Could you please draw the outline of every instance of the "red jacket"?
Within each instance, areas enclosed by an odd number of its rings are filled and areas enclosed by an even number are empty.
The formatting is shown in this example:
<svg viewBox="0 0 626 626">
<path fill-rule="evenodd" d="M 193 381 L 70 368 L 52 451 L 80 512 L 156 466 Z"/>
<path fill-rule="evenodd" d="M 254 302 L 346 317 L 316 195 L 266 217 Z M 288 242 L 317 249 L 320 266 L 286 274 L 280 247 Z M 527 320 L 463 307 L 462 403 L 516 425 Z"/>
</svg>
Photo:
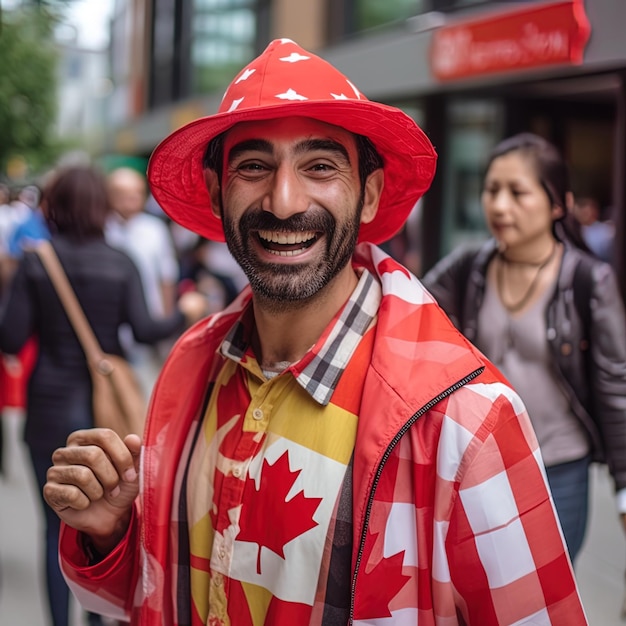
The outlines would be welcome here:
<svg viewBox="0 0 626 626">
<path fill-rule="evenodd" d="M 367 267 L 381 281 L 383 293 L 371 363 L 365 381 L 354 458 L 352 598 L 352 624 L 492 626 L 510 624 L 546 624 L 576 626 L 587 624 L 546 482 L 537 442 L 520 399 L 490 363 L 455 329 L 420 283 L 396 262 L 372 245 L 360 244 L 354 262 Z M 61 539 L 61 567 L 74 593 L 86 608 L 119 618 L 132 615 L 132 625 L 178 625 L 175 613 L 177 529 L 175 516 L 177 473 L 187 457 L 191 422 L 200 418 L 207 388 L 223 360 L 216 350 L 251 294 L 246 292 L 227 310 L 196 325 L 179 340 L 164 367 L 153 393 L 144 440 L 140 497 L 129 531 L 118 547 L 100 563 L 90 567 L 76 532 L 64 526 Z"/>
</svg>

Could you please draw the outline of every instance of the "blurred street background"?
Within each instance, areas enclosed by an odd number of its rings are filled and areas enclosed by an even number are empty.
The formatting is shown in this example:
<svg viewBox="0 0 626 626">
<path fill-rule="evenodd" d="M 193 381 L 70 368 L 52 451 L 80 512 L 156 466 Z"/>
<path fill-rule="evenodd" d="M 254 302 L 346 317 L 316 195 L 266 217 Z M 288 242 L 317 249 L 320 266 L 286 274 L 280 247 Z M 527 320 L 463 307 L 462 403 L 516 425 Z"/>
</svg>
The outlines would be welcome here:
<svg viewBox="0 0 626 626">
<path fill-rule="evenodd" d="M 626 45 L 621 28 L 626 21 L 626 2 L 619 0 L 506 0 L 223 0 L 0 0 L 0 180 L 13 188 L 40 181 L 58 163 L 90 159 L 108 171 L 123 164 L 144 172 L 151 152 L 165 136 L 187 122 L 215 112 L 234 73 L 263 50 L 273 38 L 288 37 L 325 58 L 353 80 L 369 98 L 401 108 L 421 125 L 438 151 L 437 177 L 408 223 L 385 247 L 419 276 L 460 243 L 485 239 L 487 231 L 480 204 L 482 177 L 490 149 L 502 138 L 527 130 L 545 137 L 559 148 L 570 166 L 574 196 L 591 198 L 599 208 L 598 221 L 614 235 L 610 258 L 621 288 L 626 294 L 625 217 L 626 183 Z M 159 214 L 159 208 L 149 204 L 147 210 Z"/>
<path fill-rule="evenodd" d="M 46 626 L 42 574 L 40 565 L 41 544 L 41 516 L 35 494 L 34 480 L 26 456 L 27 452 L 20 438 L 23 417 L 18 412 L 6 411 L 4 416 L 5 438 L 5 452 L 7 459 L 7 471 L 0 484 L 0 626 Z M 626 538 L 617 520 L 610 481 L 604 467 L 596 466 L 593 470 L 590 528 L 577 567 L 577 578 L 590 626 L 623 626 L 626 622 L 620 619 L 624 588 L 624 573 L 626 566 Z M 82 613 L 74 606 L 72 626 L 83 626 Z"/>
<path fill-rule="evenodd" d="M 151 153 L 160 140 L 187 121 L 215 112 L 233 73 L 262 51 L 272 38 L 288 37 L 329 60 L 358 84 L 369 98 L 400 107 L 423 127 L 438 151 L 438 172 L 433 184 L 401 232 L 383 246 L 419 276 L 458 245 L 488 236 L 479 199 L 488 151 L 503 137 L 522 131 L 536 132 L 556 143 L 571 167 L 574 194 L 593 198 L 599 206 L 599 220 L 613 232 L 612 264 L 624 297 L 626 290 L 626 81 L 626 0 L 615 0 L 331 0 L 0 0 L 0 183 L 8 186 L 12 197 L 31 185 L 41 186 L 55 166 L 90 161 L 107 172 L 122 165 L 144 173 Z M 24 418 L 19 411 L 4 410 L 5 475 L 0 478 L 0 626 L 46 626 L 41 561 L 41 517 L 26 451 L 20 437 Z M 609 476 L 603 467 L 594 467 L 590 528 L 576 571 L 591 626 L 619 626 L 626 564 L 626 538 L 617 520 Z M 150 197 L 145 209 L 168 224 L 183 278 L 190 264 L 206 265 L 220 280 L 216 309 L 228 298 L 227 287 L 241 279 L 221 253 L 172 224 Z M 81 612 L 75 607 L 72 626 L 81 626 Z M 188 287 L 189 275 L 177 284 L 178 294 Z M 215 298 L 215 283 L 209 283 L 207 299 Z"/>
</svg>

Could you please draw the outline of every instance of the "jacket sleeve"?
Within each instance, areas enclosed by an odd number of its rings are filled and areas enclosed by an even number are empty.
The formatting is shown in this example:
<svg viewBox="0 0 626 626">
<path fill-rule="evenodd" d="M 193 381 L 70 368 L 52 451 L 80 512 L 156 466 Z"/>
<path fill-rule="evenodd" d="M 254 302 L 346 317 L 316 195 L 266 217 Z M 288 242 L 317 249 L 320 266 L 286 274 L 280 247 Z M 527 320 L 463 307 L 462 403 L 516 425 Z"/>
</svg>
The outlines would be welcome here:
<svg viewBox="0 0 626 626">
<path fill-rule="evenodd" d="M 593 289 L 591 307 L 591 329 L 590 336 L 591 364 L 592 412 L 600 429 L 607 463 L 618 489 L 626 489 L 626 317 L 623 304 L 613 271 L 608 265 L 598 263 L 593 271 Z"/>
<path fill-rule="evenodd" d="M 119 620 L 129 621 L 139 572 L 139 523 L 137 509 L 135 507 L 128 531 L 125 536 L 115 549 L 101 561 L 92 565 L 83 545 L 83 535 L 67 525 L 62 524 L 59 545 L 60 564 L 62 572 L 68 585 L 80 604 L 87 610 Z"/>
<path fill-rule="evenodd" d="M 570 626 L 582 626 L 587 624 L 574 576 L 550 494 L 537 442 L 524 406 L 516 393 L 503 384 L 479 385 L 465 391 L 492 402 L 486 418 L 467 444 L 457 474 L 458 489 L 451 513 L 445 546 L 451 582 L 460 600 L 455 604 L 469 626 L 501 626 L 511 624 L 566 624 Z"/>
</svg>

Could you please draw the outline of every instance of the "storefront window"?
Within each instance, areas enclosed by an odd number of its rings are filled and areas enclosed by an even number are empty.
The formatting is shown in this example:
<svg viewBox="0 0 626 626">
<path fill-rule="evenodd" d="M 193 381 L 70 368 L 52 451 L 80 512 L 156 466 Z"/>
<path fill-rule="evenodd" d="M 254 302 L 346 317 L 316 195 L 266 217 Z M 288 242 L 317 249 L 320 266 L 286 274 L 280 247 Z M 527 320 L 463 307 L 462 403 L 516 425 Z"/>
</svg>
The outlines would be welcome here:
<svg viewBox="0 0 626 626">
<path fill-rule="evenodd" d="M 445 152 L 443 208 L 444 213 L 442 254 L 446 254 L 460 244 L 486 239 L 487 233 L 481 205 L 481 194 L 484 170 L 490 152 L 502 135 L 502 105 L 500 101 L 492 100 L 477 100 L 455 99 L 448 103 L 446 116 L 449 133 Z"/>
<path fill-rule="evenodd" d="M 380 26 L 395 21 L 405 19 L 423 12 L 426 4 L 425 0 L 386 0 L 382 3 L 381 0 L 355 0 L 354 7 L 354 23 L 355 31 L 360 31 Z"/>
<path fill-rule="evenodd" d="M 155 107 L 169 103 L 176 97 L 178 90 L 175 61 L 178 43 L 177 23 L 175 17 L 177 8 L 167 0 L 155 0 L 152 10 L 153 14 L 152 37 L 152 57 L 149 101 L 151 106 Z M 128 35 L 129 39 L 132 35 Z"/>
<path fill-rule="evenodd" d="M 253 58 L 256 52 L 257 20 L 257 0 L 194 0 L 191 37 L 192 89 L 193 94 L 203 94 L 225 86 L 242 67 Z"/>
</svg>

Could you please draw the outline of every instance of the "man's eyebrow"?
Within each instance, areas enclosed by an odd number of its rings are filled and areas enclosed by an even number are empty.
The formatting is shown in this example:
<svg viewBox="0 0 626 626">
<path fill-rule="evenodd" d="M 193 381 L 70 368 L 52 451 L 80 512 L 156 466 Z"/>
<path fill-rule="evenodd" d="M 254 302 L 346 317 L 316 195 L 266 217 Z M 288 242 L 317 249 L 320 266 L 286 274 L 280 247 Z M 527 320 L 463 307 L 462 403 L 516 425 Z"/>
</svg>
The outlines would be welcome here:
<svg viewBox="0 0 626 626">
<path fill-rule="evenodd" d="M 296 154 L 302 154 L 309 151 L 323 151 L 335 153 L 338 156 L 343 158 L 349 164 L 350 160 L 348 151 L 344 145 L 334 140 L 328 139 L 307 139 L 297 144 L 295 150 Z"/>
<path fill-rule="evenodd" d="M 240 155 L 245 152 L 252 151 L 263 152 L 269 154 L 273 153 L 273 146 L 269 141 L 262 139 L 247 139 L 236 144 L 229 150 L 227 163 L 230 163 Z"/>
<path fill-rule="evenodd" d="M 335 140 L 327 139 L 306 139 L 297 144 L 295 148 L 296 154 L 303 154 L 310 151 L 322 151 L 331 152 L 342 158 L 348 163 L 350 162 L 349 153 L 345 146 Z M 263 139 L 248 139 L 235 144 L 230 150 L 228 154 L 228 162 L 231 162 L 244 152 L 253 151 L 269 154 L 273 154 L 273 146 L 270 141 Z"/>
</svg>

